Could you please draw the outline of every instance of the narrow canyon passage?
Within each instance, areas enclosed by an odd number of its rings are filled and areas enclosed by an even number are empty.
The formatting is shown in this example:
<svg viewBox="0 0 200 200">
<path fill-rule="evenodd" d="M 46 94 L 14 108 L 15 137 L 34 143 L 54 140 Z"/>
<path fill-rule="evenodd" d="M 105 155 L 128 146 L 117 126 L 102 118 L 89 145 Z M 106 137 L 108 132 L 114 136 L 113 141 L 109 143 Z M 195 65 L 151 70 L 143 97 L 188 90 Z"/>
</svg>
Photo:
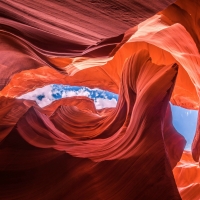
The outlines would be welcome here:
<svg viewBox="0 0 200 200">
<path fill-rule="evenodd" d="M 127 0 L 105 1 L 94 0 L 79 1 L 63 0 L 65 1 L 52 0 L 42 2 L 38 0 L 2 0 L 0 4 L 0 188 L 0 199 L 11 200 L 41 199 L 48 200 L 113 200 L 144 200 L 148 199 L 157 200 L 200 200 L 200 194 L 200 116 L 199 111 L 200 67 L 200 4 L 198 0 L 155 0 L 154 3 L 141 0 L 131 1 Z"/>
</svg>

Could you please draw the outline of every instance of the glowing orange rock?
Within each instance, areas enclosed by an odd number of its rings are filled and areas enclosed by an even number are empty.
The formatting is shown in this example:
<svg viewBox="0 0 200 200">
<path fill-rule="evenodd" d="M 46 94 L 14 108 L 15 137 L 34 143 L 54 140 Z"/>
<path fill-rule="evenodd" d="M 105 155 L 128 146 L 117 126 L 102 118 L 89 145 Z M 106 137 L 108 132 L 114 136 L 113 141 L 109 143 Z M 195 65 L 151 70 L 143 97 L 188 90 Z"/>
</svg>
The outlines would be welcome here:
<svg viewBox="0 0 200 200">
<path fill-rule="evenodd" d="M 185 200 L 199 199 L 199 169 L 188 152 L 184 152 L 182 159 L 178 164 L 186 141 L 174 128 L 171 123 L 172 119 L 169 102 L 186 108 L 199 109 L 200 70 L 199 72 L 200 58 L 199 52 L 200 48 L 199 13 L 200 5 L 198 1 L 180 0 L 170 6 L 175 1 L 154 1 L 155 6 L 146 1 L 101 1 L 67 2 L 55 1 L 41 2 L 35 1 L 30 4 L 29 0 L 0 1 L 0 91 L 0 189 L 0 199 L 120 199 L 154 199 L 173 200 L 180 199 L 180 195 Z M 13 99 L 27 92 L 51 83 L 57 83 L 83 86 L 96 87 L 119 93 L 119 100 L 116 108 L 96 110 L 92 100 L 82 97 L 75 97 L 59 100 L 44 108 L 40 108 L 34 101 Z M 192 148 L 192 155 L 195 161 L 199 161 L 200 155 L 200 142 L 199 121 Z M 175 167 L 174 178 L 171 170 Z"/>
<path fill-rule="evenodd" d="M 3 184 L 5 179 L 0 179 L 0 184 L 3 189 L 0 195 L 3 198 L 9 198 L 11 193 L 17 198 L 26 199 L 33 191 L 35 195 L 28 198 L 49 198 L 53 195 L 55 199 L 64 196 L 64 198 L 70 199 L 75 195 L 76 198 L 80 196 L 87 199 L 94 199 L 98 196 L 101 199 L 145 199 L 150 196 L 154 199 L 180 199 L 173 176 L 171 166 L 178 162 L 179 158 L 169 153 L 173 157 L 169 157 L 165 145 L 165 130 L 174 128 L 168 126 L 171 119 L 169 114 L 165 115 L 169 100 L 174 84 L 178 68 L 176 64 L 170 65 L 163 67 L 152 63 L 147 51 L 143 50 L 134 55 L 127 60 L 123 70 L 121 83 L 119 100 L 116 108 L 105 111 L 101 110 L 98 112 L 89 106 L 90 109 L 84 111 L 81 105 L 76 107 L 72 106 L 73 97 L 68 102 L 71 106 L 65 106 L 57 107 L 59 101 L 54 103 L 54 106 L 42 109 L 35 106 L 30 107 L 22 117 L 20 117 L 16 125 L 4 140 L 1 145 L 2 149 L 0 157 L 3 161 L 0 165 L 2 173 L 10 175 L 10 171 L 14 170 L 12 177 L 8 177 L 7 184 Z M 177 151 L 182 150 L 185 142 L 182 138 L 182 144 L 173 146 Z M 179 142 L 176 138 L 177 133 L 173 132 L 170 137 Z M 25 181 L 15 184 L 13 183 L 21 177 Z M 58 186 L 48 189 L 57 181 Z M 63 122 L 59 120 L 59 116 L 63 119 L 64 114 L 65 127 Z M 51 117 L 44 114 L 47 110 Z M 26 183 L 26 190 L 21 186 Z M 96 134 L 90 135 L 94 130 L 96 130 Z M 56 109 L 52 114 L 48 111 Z M 38 193 L 40 187 L 43 191 Z M 9 194 L 3 193 L 10 190 Z M 53 178 L 47 178 L 52 174 Z M 62 104 L 67 101 L 63 99 Z M 32 174 L 35 171 L 33 180 Z M 167 78 L 163 82 L 163 77 Z M 86 106 L 87 101 L 83 102 Z M 22 170 L 24 175 L 20 174 Z M 62 189 L 57 191 L 58 187 Z M 14 154 L 12 149 L 15 148 Z M 29 157 L 30 161 L 26 162 Z M 84 125 L 82 128 L 80 123 Z"/>
<path fill-rule="evenodd" d="M 183 200 L 188 200 L 190 199 L 195 200 L 199 200 L 200 198 L 200 172 L 199 163 L 194 161 L 192 157 L 191 152 L 185 151 L 184 152 L 180 161 L 174 169 L 173 171 L 177 186 L 178 186 L 179 192 Z"/>
</svg>

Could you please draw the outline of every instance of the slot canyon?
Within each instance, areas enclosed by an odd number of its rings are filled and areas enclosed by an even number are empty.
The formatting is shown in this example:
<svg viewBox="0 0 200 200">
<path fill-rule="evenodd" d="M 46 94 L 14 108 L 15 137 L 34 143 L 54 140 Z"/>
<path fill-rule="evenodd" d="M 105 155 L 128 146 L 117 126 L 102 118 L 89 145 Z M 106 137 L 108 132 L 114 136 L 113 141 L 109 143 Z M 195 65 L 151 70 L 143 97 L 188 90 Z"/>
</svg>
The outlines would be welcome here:
<svg viewBox="0 0 200 200">
<path fill-rule="evenodd" d="M 200 114 L 198 114 L 194 134 L 187 133 L 191 138 L 191 147 L 187 146 L 189 142 L 186 136 L 173 126 L 173 105 L 198 112 L 200 103 L 200 0 L 156 0 L 152 1 L 138 0 L 26 0 L 0 0 L 0 199 L 5 200 L 187 200 L 200 200 Z M 67 90 L 74 87 L 76 91 L 56 93 L 51 94 L 52 90 L 57 91 L 61 84 Z M 34 92 L 34 99 L 28 94 L 42 88 L 47 92 L 41 94 Z M 53 98 L 46 98 L 47 94 Z M 98 88 L 99 93 L 95 93 Z"/>
</svg>

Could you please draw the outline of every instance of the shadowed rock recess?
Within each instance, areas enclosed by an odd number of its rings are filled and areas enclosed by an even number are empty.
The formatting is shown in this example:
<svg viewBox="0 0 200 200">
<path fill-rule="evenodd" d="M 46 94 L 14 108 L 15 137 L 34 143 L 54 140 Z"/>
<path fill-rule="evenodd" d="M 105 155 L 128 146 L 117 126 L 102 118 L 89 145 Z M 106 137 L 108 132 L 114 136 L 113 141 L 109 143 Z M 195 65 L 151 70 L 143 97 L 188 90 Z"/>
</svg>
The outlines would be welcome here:
<svg viewBox="0 0 200 200">
<path fill-rule="evenodd" d="M 34 0 L 2 0 L 0 4 L 0 199 L 5 200 L 79 200 L 181 200 L 200 200 L 200 113 L 191 151 L 183 151 L 187 140 L 172 126 L 172 116 L 169 101 L 173 104 L 190 109 L 199 109 L 200 84 L 200 0 L 157 0 L 153 1 L 137 0 L 132 1 L 128 0 L 65 0 L 61 1 L 55 0 L 44 1 Z M 60 99 L 41 109 L 34 100 L 17 99 L 20 95 L 49 84 L 60 84 L 98 88 L 120 94 L 116 108 L 96 109 L 93 100 L 86 97 L 77 96 Z"/>
</svg>

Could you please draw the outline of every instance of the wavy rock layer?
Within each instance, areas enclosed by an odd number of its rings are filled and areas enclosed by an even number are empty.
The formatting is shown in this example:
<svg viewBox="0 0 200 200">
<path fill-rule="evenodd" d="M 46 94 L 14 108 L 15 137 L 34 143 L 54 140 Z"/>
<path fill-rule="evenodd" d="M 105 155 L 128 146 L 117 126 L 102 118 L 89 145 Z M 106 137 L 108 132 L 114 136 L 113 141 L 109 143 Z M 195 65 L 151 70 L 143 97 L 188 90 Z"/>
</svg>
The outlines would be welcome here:
<svg viewBox="0 0 200 200">
<path fill-rule="evenodd" d="M 14 126 L 10 132 L 2 141 L 0 157 L 2 161 L 0 167 L 3 178 L 0 182 L 3 189 L 0 193 L 2 198 L 11 198 L 10 194 L 19 199 L 34 199 L 38 198 L 45 199 L 70 199 L 74 198 L 93 199 L 145 199 L 150 196 L 154 199 L 180 199 L 178 191 L 173 177 L 172 170 L 180 158 L 185 142 L 184 138 L 174 130 L 171 125 L 170 108 L 168 103 L 174 84 L 178 68 L 176 64 L 163 67 L 152 63 L 147 51 L 143 50 L 128 59 L 123 69 L 119 100 L 116 109 L 107 109 L 96 111 L 94 105 L 90 103 L 86 110 L 81 105 L 77 106 L 75 98 L 64 99 L 42 110 L 35 105 L 28 104 L 22 100 L 11 100 L 11 106 L 13 101 L 18 101 L 18 107 L 19 119 L 14 118 L 12 122 Z M 7 105 L 8 111 L 2 118 L 6 120 L 11 111 Z M 81 101 L 84 106 L 88 103 L 86 98 L 85 102 Z M 148 171 L 143 172 L 148 165 Z M 18 182 L 20 176 L 23 182 Z M 162 81 L 165 76 L 167 81 Z M 178 144 L 169 142 L 171 140 Z M 50 174 L 54 175 L 52 180 Z"/>
<path fill-rule="evenodd" d="M 198 162 L 194 162 L 194 161 L 192 158 L 191 152 L 184 151 L 184 152 L 180 161 L 177 165 L 175 169 L 173 171 L 176 182 L 182 199 L 191 199 L 196 200 L 200 199 L 200 170 Z"/>
<path fill-rule="evenodd" d="M 199 109 L 200 71 L 199 73 L 200 58 L 199 54 L 200 46 L 199 12 L 200 4 L 198 0 L 170 1 L 154 1 L 154 5 L 145 1 L 96 1 L 88 0 L 83 2 L 75 1 L 53 1 L 43 2 L 26 0 L 0 1 L 0 104 L 0 173 L 1 199 L 138 199 L 184 199 L 199 198 L 197 190 L 199 186 L 199 180 L 190 179 L 186 181 L 187 171 L 180 173 L 181 162 L 185 162 L 185 152 L 179 164 L 175 167 L 181 157 L 185 144 L 185 140 L 173 127 L 169 100 L 176 105 L 192 109 Z M 44 108 L 40 108 L 34 101 L 14 99 L 27 92 L 51 83 L 57 83 L 82 86 L 96 87 L 119 93 L 119 100 L 116 108 L 111 108 L 96 110 L 92 101 L 84 97 L 75 97 L 59 100 Z M 192 148 L 193 159 L 198 163 L 200 156 L 200 136 L 199 121 Z M 195 171 L 192 164 L 186 169 Z M 175 166 L 174 172 L 175 183 L 172 170 Z"/>
</svg>

